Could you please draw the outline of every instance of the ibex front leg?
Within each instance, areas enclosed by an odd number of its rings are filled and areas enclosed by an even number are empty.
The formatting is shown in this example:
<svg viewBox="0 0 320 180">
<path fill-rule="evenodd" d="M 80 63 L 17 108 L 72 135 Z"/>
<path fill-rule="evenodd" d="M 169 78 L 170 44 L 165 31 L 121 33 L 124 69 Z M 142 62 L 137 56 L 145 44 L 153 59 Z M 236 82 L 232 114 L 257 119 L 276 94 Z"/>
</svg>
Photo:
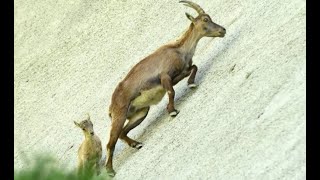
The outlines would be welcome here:
<svg viewBox="0 0 320 180">
<path fill-rule="evenodd" d="M 170 116 L 175 116 L 180 112 L 174 108 L 174 100 L 175 92 L 173 88 L 173 85 L 171 77 L 167 74 L 163 73 L 160 75 L 161 83 L 161 84 L 167 92 L 169 98 L 169 102 L 167 106 L 168 114 L 169 112 Z"/>
<path fill-rule="evenodd" d="M 175 85 L 180 81 L 185 78 L 185 77 L 190 76 L 188 80 L 188 87 L 191 88 L 196 87 L 196 84 L 194 83 L 195 79 L 195 77 L 197 70 L 198 69 L 196 65 L 192 65 L 188 70 L 188 71 L 183 72 L 177 76 L 172 80 L 173 84 L 174 85 Z"/>
<path fill-rule="evenodd" d="M 190 72 L 191 74 L 188 80 L 188 86 L 189 88 L 193 88 L 197 86 L 194 82 L 195 81 L 195 77 L 198 69 L 196 65 L 192 65 L 190 68 Z"/>
</svg>

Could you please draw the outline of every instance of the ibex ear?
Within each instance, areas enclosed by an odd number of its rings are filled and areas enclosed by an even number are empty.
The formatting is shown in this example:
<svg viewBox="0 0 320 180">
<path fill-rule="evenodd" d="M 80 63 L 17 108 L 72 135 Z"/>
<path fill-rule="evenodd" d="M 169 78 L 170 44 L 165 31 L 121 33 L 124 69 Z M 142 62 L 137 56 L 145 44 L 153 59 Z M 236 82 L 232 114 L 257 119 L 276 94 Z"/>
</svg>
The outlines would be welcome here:
<svg viewBox="0 0 320 180">
<path fill-rule="evenodd" d="M 80 127 L 80 124 L 74 121 L 74 123 L 76 126 Z"/>
<path fill-rule="evenodd" d="M 195 22 L 195 18 L 190 15 L 191 14 L 185 13 L 187 17 L 190 21 Z"/>
</svg>

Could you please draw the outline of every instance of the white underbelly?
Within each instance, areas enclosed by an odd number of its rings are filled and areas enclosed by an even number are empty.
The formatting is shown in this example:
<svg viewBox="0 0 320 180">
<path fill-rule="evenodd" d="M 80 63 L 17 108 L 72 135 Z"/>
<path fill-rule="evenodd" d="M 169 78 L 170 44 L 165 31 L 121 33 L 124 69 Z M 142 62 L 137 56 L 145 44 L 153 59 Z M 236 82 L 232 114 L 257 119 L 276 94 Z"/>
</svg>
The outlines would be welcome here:
<svg viewBox="0 0 320 180">
<path fill-rule="evenodd" d="M 161 86 L 157 86 L 153 88 L 148 90 L 142 91 L 140 95 L 134 99 L 131 103 L 131 106 L 135 106 L 134 107 L 139 109 L 140 108 L 146 107 L 151 105 L 155 105 L 155 104 L 159 103 L 165 94 L 166 93 L 165 89 Z"/>
</svg>

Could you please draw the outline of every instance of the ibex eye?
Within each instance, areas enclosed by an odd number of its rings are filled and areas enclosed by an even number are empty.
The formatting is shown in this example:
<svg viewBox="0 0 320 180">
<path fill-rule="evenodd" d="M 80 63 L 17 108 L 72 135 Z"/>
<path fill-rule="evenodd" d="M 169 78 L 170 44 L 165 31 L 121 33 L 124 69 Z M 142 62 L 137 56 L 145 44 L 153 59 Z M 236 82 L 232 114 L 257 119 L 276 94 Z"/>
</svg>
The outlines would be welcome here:
<svg viewBox="0 0 320 180">
<path fill-rule="evenodd" d="M 208 18 L 204 18 L 203 22 L 204 20 L 204 22 L 208 22 Z"/>
<path fill-rule="evenodd" d="M 85 130 L 85 128 L 82 128 L 82 130 Z"/>
</svg>

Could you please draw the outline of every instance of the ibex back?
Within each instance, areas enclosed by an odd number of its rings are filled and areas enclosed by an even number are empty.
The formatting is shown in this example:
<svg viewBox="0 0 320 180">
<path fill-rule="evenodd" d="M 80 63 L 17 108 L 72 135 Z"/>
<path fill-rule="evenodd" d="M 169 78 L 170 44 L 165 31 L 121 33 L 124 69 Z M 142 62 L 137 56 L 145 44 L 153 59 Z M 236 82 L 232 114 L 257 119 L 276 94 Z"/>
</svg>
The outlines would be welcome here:
<svg viewBox="0 0 320 180">
<path fill-rule="evenodd" d="M 154 52 L 142 60 L 132 68 L 125 78 L 120 82 L 113 93 L 112 100 L 109 110 L 109 115 L 112 120 L 109 143 L 107 145 L 107 155 L 106 168 L 109 175 L 114 177 L 115 173 L 112 163 L 113 154 L 116 143 L 119 138 L 124 141 L 130 146 L 134 148 L 140 149 L 143 145 L 127 136 L 128 132 L 140 124 L 144 120 L 147 115 L 151 105 L 157 104 L 167 92 L 169 100 L 167 107 L 168 112 L 171 116 L 175 116 L 180 112 L 174 108 L 174 99 L 175 93 L 173 86 L 186 77 L 190 76 L 188 80 L 188 86 L 192 88 L 196 86 L 194 82 L 197 70 L 197 66 L 193 64 L 192 60 L 198 41 L 203 37 L 224 37 L 226 30 L 221 26 L 213 22 L 208 14 L 198 5 L 189 1 L 179 1 L 194 9 L 198 12 L 198 16 L 195 18 L 186 13 L 187 18 L 191 21 L 189 28 L 177 41 L 162 46 Z M 124 126 L 126 119 L 129 119 L 128 123 Z"/>
</svg>

